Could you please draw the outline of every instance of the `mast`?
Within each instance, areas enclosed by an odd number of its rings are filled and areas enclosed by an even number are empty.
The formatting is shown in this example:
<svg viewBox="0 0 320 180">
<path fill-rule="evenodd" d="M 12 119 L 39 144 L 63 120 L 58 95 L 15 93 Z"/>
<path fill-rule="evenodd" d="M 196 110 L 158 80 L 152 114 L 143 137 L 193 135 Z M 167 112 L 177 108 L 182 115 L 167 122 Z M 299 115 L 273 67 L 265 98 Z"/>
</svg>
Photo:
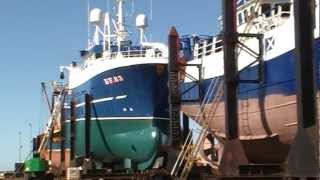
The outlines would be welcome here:
<svg viewBox="0 0 320 180">
<path fill-rule="evenodd" d="M 120 43 L 123 41 L 125 41 L 128 35 L 128 34 L 125 27 L 125 21 L 123 13 L 123 9 L 124 1 L 126 0 L 117 0 L 118 5 L 116 6 L 118 6 L 117 19 L 117 24 L 116 22 L 118 31 L 117 34 L 117 41 L 120 48 Z"/>
</svg>

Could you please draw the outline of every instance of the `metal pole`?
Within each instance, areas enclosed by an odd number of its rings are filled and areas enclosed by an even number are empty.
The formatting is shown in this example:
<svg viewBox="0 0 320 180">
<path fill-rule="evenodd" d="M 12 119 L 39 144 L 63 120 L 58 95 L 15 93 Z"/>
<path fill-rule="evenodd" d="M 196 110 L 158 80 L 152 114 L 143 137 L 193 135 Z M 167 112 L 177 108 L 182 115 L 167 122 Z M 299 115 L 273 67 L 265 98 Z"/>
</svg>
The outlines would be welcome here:
<svg viewBox="0 0 320 180">
<path fill-rule="evenodd" d="M 247 164 L 248 162 L 246 157 L 241 143 L 239 139 L 238 122 L 238 104 L 237 93 L 239 81 L 238 80 L 238 71 L 236 54 L 237 34 L 236 17 L 237 9 L 236 0 L 224 0 L 223 3 L 223 22 L 224 30 L 223 34 L 224 50 L 224 73 L 225 85 L 224 89 L 225 99 L 225 124 L 226 142 L 224 146 L 224 150 L 222 155 L 220 171 L 221 171 L 221 174 L 228 175 L 238 175 L 238 166 L 241 165 Z"/>
<path fill-rule="evenodd" d="M 89 94 L 85 94 L 85 157 L 86 159 L 90 159 L 90 149 L 91 141 L 90 143 L 91 134 L 90 129 L 91 113 L 91 98 Z"/>
<path fill-rule="evenodd" d="M 38 138 L 33 138 L 32 141 L 32 151 L 34 155 L 37 151 L 38 147 L 38 145 L 37 147 L 38 143 Z"/>
<path fill-rule="evenodd" d="M 51 106 L 48 94 L 47 93 L 46 86 L 44 82 L 41 82 L 42 92 L 44 96 L 49 109 L 50 113 L 52 112 L 53 106 Z"/>
<path fill-rule="evenodd" d="M 297 106 L 298 128 L 297 134 L 295 140 L 290 149 L 288 160 L 288 172 L 291 177 L 319 177 L 319 129 L 317 119 L 316 88 L 316 66 L 314 50 L 314 36 L 315 0 L 294 0 L 295 30 L 296 52 L 296 72 L 297 94 Z"/>
<path fill-rule="evenodd" d="M 70 105 L 70 114 L 71 118 L 70 123 L 70 163 L 73 159 L 74 161 L 75 153 L 75 128 L 76 114 L 75 109 L 76 111 L 75 107 L 76 109 L 75 105 L 75 101 L 73 100 L 71 100 Z"/>
<path fill-rule="evenodd" d="M 30 146 L 30 150 L 33 151 L 33 143 L 32 130 L 32 124 L 30 121 L 28 124 L 30 128 L 30 141 L 31 145 Z"/>
<path fill-rule="evenodd" d="M 61 134 L 60 149 L 61 150 L 60 153 L 60 159 L 61 165 L 65 160 L 65 140 L 64 136 L 65 137 L 64 127 L 65 123 L 64 125 L 65 121 L 65 112 L 64 103 L 62 103 L 61 108 L 61 117 L 60 121 L 61 127 Z"/>
<path fill-rule="evenodd" d="M 224 62 L 225 92 L 226 101 L 225 105 L 226 127 L 226 136 L 228 140 L 232 140 L 238 138 L 239 135 L 238 130 L 237 97 L 237 91 L 239 82 L 238 81 L 238 71 L 236 55 L 236 32 L 237 34 L 236 25 L 236 0 L 225 0 L 224 3 L 224 36 L 223 34 L 224 40 Z"/>
<path fill-rule="evenodd" d="M 52 157 L 53 143 L 53 137 L 54 131 L 54 127 L 53 125 L 50 131 L 49 138 L 49 151 L 50 149 L 49 154 L 49 161 L 51 162 L 52 161 Z"/>
<path fill-rule="evenodd" d="M 19 138 L 18 136 L 19 140 L 18 154 L 18 158 L 19 164 L 21 161 L 21 156 L 22 158 L 21 152 L 22 154 L 22 147 L 24 146 L 22 146 L 21 131 L 19 131 L 18 134 Z"/>
</svg>

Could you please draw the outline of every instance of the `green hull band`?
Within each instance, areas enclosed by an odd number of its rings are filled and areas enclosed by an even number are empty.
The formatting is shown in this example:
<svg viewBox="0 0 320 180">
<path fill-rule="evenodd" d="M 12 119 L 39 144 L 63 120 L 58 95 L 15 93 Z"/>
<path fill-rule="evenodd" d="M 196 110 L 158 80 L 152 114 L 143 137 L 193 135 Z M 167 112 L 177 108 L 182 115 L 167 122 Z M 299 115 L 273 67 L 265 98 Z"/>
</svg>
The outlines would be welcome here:
<svg viewBox="0 0 320 180">
<path fill-rule="evenodd" d="M 165 120 L 145 119 L 126 119 L 104 120 L 96 120 L 92 119 L 90 128 L 91 133 L 90 138 L 91 142 L 91 146 L 90 146 L 92 158 L 100 161 L 112 163 L 121 164 L 124 166 L 124 160 L 129 159 L 132 161 L 133 167 L 137 167 L 140 171 L 151 167 L 160 147 L 166 139 L 162 130 L 167 128 L 169 121 Z M 75 127 L 75 153 L 76 157 L 83 157 L 85 153 L 85 121 L 77 121 Z M 70 127 L 70 121 L 66 122 L 64 127 L 66 139 L 69 139 L 70 135 L 69 131 Z"/>
</svg>

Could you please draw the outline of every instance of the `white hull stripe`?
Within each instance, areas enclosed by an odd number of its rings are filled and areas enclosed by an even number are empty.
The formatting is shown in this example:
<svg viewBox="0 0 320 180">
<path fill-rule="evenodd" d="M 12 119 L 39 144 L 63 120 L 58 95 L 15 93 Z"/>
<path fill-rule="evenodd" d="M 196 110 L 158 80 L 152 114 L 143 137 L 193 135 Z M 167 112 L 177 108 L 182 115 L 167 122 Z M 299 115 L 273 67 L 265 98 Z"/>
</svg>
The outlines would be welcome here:
<svg viewBox="0 0 320 180">
<path fill-rule="evenodd" d="M 122 99 L 127 98 L 127 95 L 121 95 L 123 96 L 118 96 L 114 99 Z"/>
<path fill-rule="evenodd" d="M 76 104 L 76 107 L 80 107 L 85 105 L 84 101 L 83 103 Z"/>
<path fill-rule="evenodd" d="M 127 95 L 120 95 L 122 96 L 110 97 L 105 98 L 97 99 L 90 102 L 93 103 L 93 104 L 102 102 L 111 101 L 115 99 L 118 99 L 116 100 L 127 98 Z M 81 107 L 85 105 L 85 103 L 83 102 L 78 104 L 77 103 L 76 107 Z M 70 108 L 70 106 L 67 107 Z"/>
<path fill-rule="evenodd" d="M 96 118 L 94 117 L 90 119 L 95 120 L 128 120 L 126 119 L 133 120 L 149 120 L 154 119 L 169 120 L 169 118 L 155 117 L 100 117 Z M 80 118 L 76 119 L 76 121 L 83 121 L 86 119 L 84 118 Z M 65 122 L 70 122 L 70 120 L 65 120 Z"/>
<path fill-rule="evenodd" d="M 108 98 L 97 99 L 92 101 L 91 103 L 97 103 L 101 102 L 110 101 L 114 99 L 113 97 L 106 97 Z"/>
</svg>

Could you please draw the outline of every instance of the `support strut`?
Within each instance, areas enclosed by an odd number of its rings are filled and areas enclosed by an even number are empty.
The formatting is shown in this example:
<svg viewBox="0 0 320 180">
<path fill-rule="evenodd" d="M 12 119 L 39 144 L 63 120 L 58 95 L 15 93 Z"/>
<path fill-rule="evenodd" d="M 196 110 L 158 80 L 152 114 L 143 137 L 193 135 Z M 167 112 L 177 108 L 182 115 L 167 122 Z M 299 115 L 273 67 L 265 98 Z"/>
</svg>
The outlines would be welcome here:
<svg viewBox="0 0 320 180">
<path fill-rule="evenodd" d="M 297 106 L 298 130 L 294 142 L 291 147 L 288 158 L 288 172 L 290 177 L 307 177 L 314 178 L 319 177 L 319 129 L 317 119 L 316 88 L 316 67 L 314 47 L 314 29 L 315 7 L 315 0 L 294 0 L 295 20 L 295 30 L 296 52 L 296 72 L 297 94 Z"/>
<path fill-rule="evenodd" d="M 224 89 L 225 97 L 225 118 L 226 140 L 223 151 L 221 159 L 221 165 L 219 170 L 221 174 L 226 175 L 238 175 L 238 169 L 239 165 L 244 165 L 249 163 L 247 159 L 241 143 L 239 139 L 238 122 L 238 102 L 237 95 L 238 87 L 239 83 L 237 62 L 236 53 L 237 35 L 236 18 L 237 8 L 236 4 L 236 0 L 223 0 L 223 12 L 224 10 L 223 18 L 224 30 L 223 34 L 224 50 L 224 71 L 225 85 Z"/>
<path fill-rule="evenodd" d="M 175 28 L 173 26 L 170 31 L 168 39 L 169 49 L 169 54 L 168 73 L 169 83 L 168 81 L 169 89 L 169 101 L 170 123 L 170 138 L 172 147 L 176 148 L 180 148 L 179 147 L 181 143 L 181 137 L 180 116 L 180 111 L 181 99 L 179 89 L 179 71 L 178 62 L 179 40 L 179 36 Z"/>
</svg>

